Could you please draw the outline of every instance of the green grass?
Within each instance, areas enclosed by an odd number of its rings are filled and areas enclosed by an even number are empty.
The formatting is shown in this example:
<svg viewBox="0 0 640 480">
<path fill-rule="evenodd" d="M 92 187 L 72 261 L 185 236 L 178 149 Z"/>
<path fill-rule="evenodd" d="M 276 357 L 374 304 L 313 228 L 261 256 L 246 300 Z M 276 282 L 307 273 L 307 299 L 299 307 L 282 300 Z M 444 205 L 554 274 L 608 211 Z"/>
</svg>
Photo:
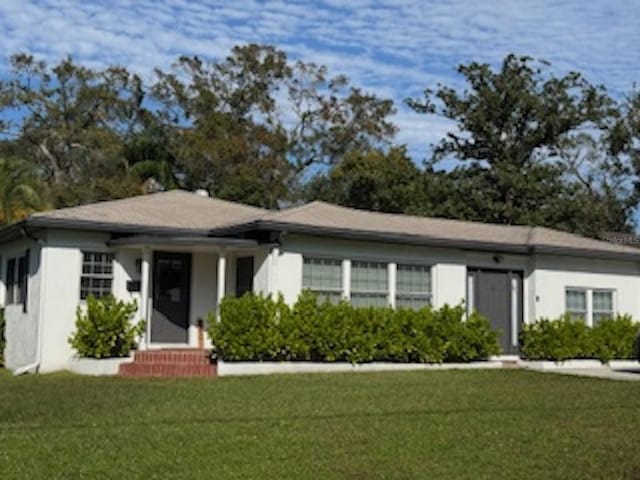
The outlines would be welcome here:
<svg viewBox="0 0 640 480">
<path fill-rule="evenodd" d="M 640 478 L 640 382 L 621 382 L 518 371 L 486 371 L 471 371 L 281 376 L 204 380 L 136 380 L 116 378 L 85 378 L 68 375 L 13 377 L 0 371 L 0 479 L 108 478 L 313 479 L 547 479 Z"/>
</svg>

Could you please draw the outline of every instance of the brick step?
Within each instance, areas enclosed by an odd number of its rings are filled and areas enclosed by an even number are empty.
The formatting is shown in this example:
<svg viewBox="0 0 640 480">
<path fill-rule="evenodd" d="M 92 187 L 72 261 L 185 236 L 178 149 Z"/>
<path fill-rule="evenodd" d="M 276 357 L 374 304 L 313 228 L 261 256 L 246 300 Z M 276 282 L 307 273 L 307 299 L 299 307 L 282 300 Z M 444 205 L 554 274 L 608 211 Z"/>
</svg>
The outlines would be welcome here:
<svg viewBox="0 0 640 480">
<path fill-rule="evenodd" d="M 134 363 L 122 364 L 120 367 L 119 374 L 124 377 L 215 377 L 217 372 L 216 364 L 199 365 L 201 364 L 164 364 L 138 363 Z"/>
<path fill-rule="evenodd" d="M 208 351 L 198 350 L 149 350 L 145 351 L 137 351 L 134 355 L 134 364 L 152 364 L 156 365 L 160 364 L 183 365 L 210 365 L 211 363 Z"/>
</svg>

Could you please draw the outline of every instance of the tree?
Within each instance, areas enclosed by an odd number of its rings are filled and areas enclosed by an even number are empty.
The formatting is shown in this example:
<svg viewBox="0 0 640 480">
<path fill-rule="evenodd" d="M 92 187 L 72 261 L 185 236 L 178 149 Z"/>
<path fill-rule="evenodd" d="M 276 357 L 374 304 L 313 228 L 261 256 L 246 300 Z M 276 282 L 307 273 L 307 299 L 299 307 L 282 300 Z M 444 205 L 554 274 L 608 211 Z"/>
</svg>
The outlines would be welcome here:
<svg viewBox="0 0 640 480">
<path fill-rule="evenodd" d="M 372 150 L 362 152 L 357 150 L 346 154 L 341 162 L 327 173 L 315 176 L 308 184 L 307 193 L 308 199 L 319 199 L 350 207 L 395 213 L 406 212 L 415 201 L 418 190 L 417 182 L 421 172 L 408 156 L 404 147 L 394 147 L 387 152 Z"/>
<path fill-rule="evenodd" d="M 29 166 L 26 162 L 12 158 L 0 157 L 0 203 L 2 215 L 1 223 L 9 224 L 26 216 L 33 211 L 39 209 L 42 205 L 42 200 L 39 194 L 39 189 L 35 178 Z"/>
<path fill-rule="evenodd" d="M 621 114 L 614 126 L 610 128 L 605 136 L 604 141 L 608 148 L 608 154 L 617 159 L 624 158 L 628 160 L 629 169 L 632 173 L 628 175 L 633 179 L 633 183 L 634 195 L 633 199 L 637 208 L 640 197 L 640 89 L 634 89 L 623 101 L 621 107 Z"/>
<path fill-rule="evenodd" d="M 11 57 L 12 71 L 9 80 L 0 83 L 0 112 L 5 120 L 2 126 L 4 131 L 14 139 L 12 149 L 31 162 L 46 186 L 54 207 L 62 206 L 129 195 L 139 190 L 136 177 L 128 175 L 126 159 L 123 155 L 123 146 L 126 138 L 134 134 L 145 111 L 142 105 L 145 95 L 141 79 L 122 68 L 112 67 L 99 71 L 76 65 L 69 57 L 52 68 L 28 55 L 21 54 Z"/>
<path fill-rule="evenodd" d="M 621 183 L 595 181 L 604 177 L 596 175 L 594 167 L 584 176 L 587 163 L 568 160 L 585 147 L 585 138 L 591 138 L 589 131 L 607 132 L 618 116 L 617 106 L 602 87 L 592 85 L 575 71 L 559 78 L 546 71 L 547 63 L 535 64 L 531 58 L 508 55 L 497 72 L 486 64 L 472 63 L 458 68 L 468 85 L 463 92 L 441 85 L 436 92 L 426 89 L 424 99 L 408 99 L 408 104 L 419 113 L 443 116 L 456 122 L 457 128 L 434 147 L 434 153 L 427 166 L 426 175 L 433 175 L 434 167 L 445 158 L 455 158 L 459 163 L 450 176 L 455 180 L 453 191 L 465 190 L 465 194 L 454 198 L 449 210 L 455 216 L 496 223 L 542 225 L 566 229 L 595 236 L 602 230 L 618 230 L 628 228 L 629 217 L 627 192 L 617 190 Z M 601 161 L 597 166 L 601 173 L 617 180 L 624 179 L 625 169 L 615 169 L 615 162 Z M 617 213 L 603 218 L 601 206 L 603 198 Z M 595 140 L 591 144 L 591 155 L 600 148 Z M 575 220 L 569 222 L 567 216 L 579 212 Z"/>
<path fill-rule="evenodd" d="M 170 134 L 170 150 L 184 176 L 184 184 L 190 188 L 205 188 L 216 196 L 271 208 L 296 198 L 294 191 L 302 184 L 309 168 L 315 165 L 337 165 L 346 153 L 354 149 L 365 149 L 390 139 L 395 130 L 386 117 L 393 111 L 392 103 L 349 87 L 347 79 L 342 77 L 329 78 L 325 67 L 299 62 L 291 65 L 284 52 L 272 47 L 251 44 L 233 49 L 230 56 L 221 62 L 205 62 L 196 57 L 182 57 L 171 72 L 157 71 L 159 79 L 154 86 L 154 97 L 161 103 L 160 116 Z"/>
</svg>

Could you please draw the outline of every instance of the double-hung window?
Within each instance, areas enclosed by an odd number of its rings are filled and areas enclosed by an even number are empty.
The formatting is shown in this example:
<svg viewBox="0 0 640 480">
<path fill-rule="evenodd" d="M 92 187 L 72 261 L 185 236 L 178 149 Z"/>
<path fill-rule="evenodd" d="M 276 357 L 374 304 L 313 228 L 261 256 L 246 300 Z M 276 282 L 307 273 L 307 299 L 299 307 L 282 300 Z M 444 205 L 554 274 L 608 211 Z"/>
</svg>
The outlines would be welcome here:
<svg viewBox="0 0 640 480">
<path fill-rule="evenodd" d="M 351 303 L 355 306 L 365 306 L 380 307 L 389 305 L 388 290 L 388 268 L 386 263 L 363 261 L 353 261 L 351 265 Z"/>
<path fill-rule="evenodd" d="M 614 290 L 569 287 L 565 291 L 565 310 L 572 318 L 583 321 L 589 325 L 594 325 L 606 318 L 611 318 L 615 316 L 614 305 Z"/>
<path fill-rule="evenodd" d="M 308 289 L 316 294 L 319 302 L 323 302 L 328 301 L 332 303 L 338 303 L 342 298 L 342 260 L 323 258 L 311 258 L 305 257 L 303 263 L 303 288 Z"/>
<path fill-rule="evenodd" d="M 567 288 L 565 293 L 566 311 L 572 318 L 587 322 L 587 290 L 578 288 Z"/>
<path fill-rule="evenodd" d="M 613 318 L 614 314 L 613 297 L 613 291 L 609 290 L 592 290 L 592 323 L 594 325 L 604 319 Z"/>
<path fill-rule="evenodd" d="M 90 296 L 98 298 L 112 293 L 113 273 L 113 254 L 104 252 L 83 252 L 83 256 L 80 295 L 81 299 L 84 300 Z"/>
<path fill-rule="evenodd" d="M 410 265 L 398 264 L 396 270 L 396 308 L 420 309 L 431 304 L 431 272 L 430 267 L 423 265 Z"/>
</svg>

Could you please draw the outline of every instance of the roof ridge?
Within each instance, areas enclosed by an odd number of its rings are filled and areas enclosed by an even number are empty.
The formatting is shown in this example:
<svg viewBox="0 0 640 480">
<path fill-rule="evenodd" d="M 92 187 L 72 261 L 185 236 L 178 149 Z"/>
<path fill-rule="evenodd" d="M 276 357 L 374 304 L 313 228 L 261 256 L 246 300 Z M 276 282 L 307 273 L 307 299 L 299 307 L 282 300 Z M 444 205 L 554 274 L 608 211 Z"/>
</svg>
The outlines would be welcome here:
<svg viewBox="0 0 640 480">
<path fill-rule="evenodd" d="M 526 225 L 514 225 L 495 223 L 490 223 L 478 221 L 457 219 L 451 218 L 432 216 L 413 214 L 385 212 L 372 210 L 368 210 L 363 208 L 351 207 L 323 201 L 321 200 L 315 200 L 298 207 L 294 207 L 274 213 L 283 217 L 282 213 L 297 212 L 317 204 L 350 211 L 354 211 L 360 213 L 369 215 L 391 217 L 400 217 L 421 220 L 433 220 L 445 222 L 451 222 L 461 224 L 468 224 L 481 225 L 491 227 L 499 227 L 523 229 L 532 228 Z"/>
<path fill-rule="evenodd" d="M 304 211 L 317 204 L 323 204 L 335 206 L 335 205 L 320 201 L 321 200 L 313 200 L 313 201 L 306 203 L 302 205 L 289 207 L 282 210 L 274 211 L 267 211 L 268 214 L 267 217 L 275 217 L 278 219 L 285 217 L 293 213 L 297 213 L 301 211 Z"/>
</svg>

